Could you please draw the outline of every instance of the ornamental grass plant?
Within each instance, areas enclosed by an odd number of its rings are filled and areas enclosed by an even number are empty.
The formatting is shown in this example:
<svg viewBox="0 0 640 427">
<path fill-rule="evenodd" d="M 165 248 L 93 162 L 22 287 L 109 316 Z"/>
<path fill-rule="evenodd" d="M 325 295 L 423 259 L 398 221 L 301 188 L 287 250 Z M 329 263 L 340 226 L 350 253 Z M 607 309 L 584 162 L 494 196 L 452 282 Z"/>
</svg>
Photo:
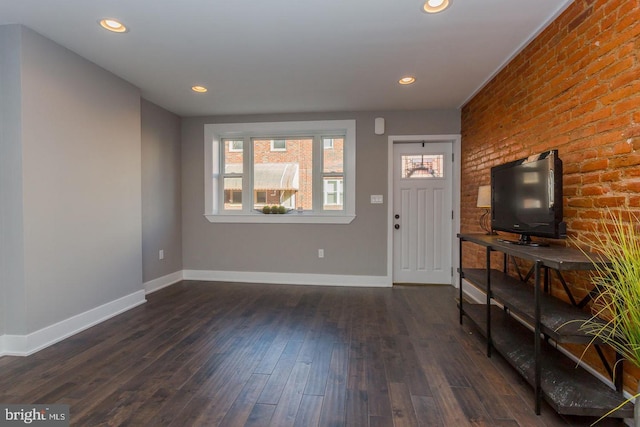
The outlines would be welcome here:
<svg viewBox="0 0 640 427">
<path fill-rule="evenodd" d="M 629 212 L 624 215 L 630 218 L 625 220 L 622 213 L 616 215 L 609 212 L 610 222 L 601 221 L 602 231 L 587 242 L 591 247 L 608 259 L 608 263 L 601 263 L 600 258 L 591 254 L 587 254 L 594 263 L 597 273 L 592 278 L 592 283 L 599 291 L 593 302 L 592 309 L 593 317 L 581 325 L 582 330 L 596 339 L 609 345 L 630 362 L 640 368 L 640 224 L 636 215 Z"/>
<path fill-rule="evenodd" d="M 640 368 L 640 222 L 637 215 L 627 209 L 616 213 L 609 211 L 604 219 L 600 221 L 598 233 L 576 240 L 581 245 L 587 244 L 595 253 L 588 253 L 582 249 L 593 263 L 596 271 L 591 282 L 599 291 L 592 304 L 592 317 L 581 324 L 580 329 L 594 338 L 588 347 L 596 343 L 604 343 L 616 350 L 623 358 Z M 639 424 L 637 404 L 635 426 Z M 606 416 L 623 406 L 613 409 Z M 639 393 L 628 400 L 638 397 Z M 603 257 L 608 261 L 603 263 Z"/>
</svg>

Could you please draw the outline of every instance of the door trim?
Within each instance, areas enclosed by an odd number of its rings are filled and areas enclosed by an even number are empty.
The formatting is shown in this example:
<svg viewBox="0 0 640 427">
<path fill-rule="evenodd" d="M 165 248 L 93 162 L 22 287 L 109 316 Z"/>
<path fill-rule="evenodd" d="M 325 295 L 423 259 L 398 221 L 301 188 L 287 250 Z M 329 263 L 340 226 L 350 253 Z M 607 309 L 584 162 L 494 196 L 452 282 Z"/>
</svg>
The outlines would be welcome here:
<svg viewBox="0 0 640 427">
<path fill-rule="evenodd" d="M 453 160 L 452 206 L 454 218 L 452 225 L 451 246 L 451 257 L 453 270 L 453 274 L 451 284 L 457 288 L 460 284 L 460 279 L 457 267 L 459 264 L 459 242 L 456 237 L 460 230 L 460 194 L 461 188 L 460 184 L 461 178 L 461 135 L 457 134 L 442 134 L 440 135 L 390 135 L 388 138 L 388 153 L 387 216 L 387 279 L 389 286 L 393 286 L 393 213 L 394 187 L 393 183 L 394 175 L 394 157 L 393 153 L 394 143 L 411 142 L 448 142 L 452 143 Z"/>
</svg>

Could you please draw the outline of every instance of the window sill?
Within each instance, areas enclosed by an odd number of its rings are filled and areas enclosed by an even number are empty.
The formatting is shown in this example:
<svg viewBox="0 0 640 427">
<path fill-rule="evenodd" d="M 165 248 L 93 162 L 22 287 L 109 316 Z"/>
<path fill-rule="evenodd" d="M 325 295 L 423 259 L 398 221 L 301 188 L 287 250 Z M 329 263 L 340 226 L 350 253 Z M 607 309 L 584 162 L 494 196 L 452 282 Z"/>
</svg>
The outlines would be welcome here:
<svg viewBox="0 0 640 427">
<path fill-rule="evenodd" d="M 254 214 L 216 214 L 218 215 L 205 214 L 206 219 L 213 223 L 253 223 L 268 224 L 272 223 L 279 224 L 349 224 L 355 219 L 355 215 L 318 215 L 293 212 L 288 214 L 262 214 L 258 213 Z"/>
</svg>

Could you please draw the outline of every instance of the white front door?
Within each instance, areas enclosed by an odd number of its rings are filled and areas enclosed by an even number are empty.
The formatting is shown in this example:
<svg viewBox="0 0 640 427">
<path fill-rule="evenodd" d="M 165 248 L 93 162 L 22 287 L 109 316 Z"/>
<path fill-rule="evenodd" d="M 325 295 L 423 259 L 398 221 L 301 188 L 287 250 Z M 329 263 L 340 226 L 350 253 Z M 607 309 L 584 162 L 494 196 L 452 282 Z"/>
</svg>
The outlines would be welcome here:
<svg viewBox="0 0 640 427">
<path fill-rule="evenodd" d="M 452 194 L 453 178 L 452 155 L 453 146 L 451 142 L 405 142 L 393 144 L 393 170 L 394 175 L 393 206 L 393 283 L 448 284 L 452 284 Z"/>
</svg>

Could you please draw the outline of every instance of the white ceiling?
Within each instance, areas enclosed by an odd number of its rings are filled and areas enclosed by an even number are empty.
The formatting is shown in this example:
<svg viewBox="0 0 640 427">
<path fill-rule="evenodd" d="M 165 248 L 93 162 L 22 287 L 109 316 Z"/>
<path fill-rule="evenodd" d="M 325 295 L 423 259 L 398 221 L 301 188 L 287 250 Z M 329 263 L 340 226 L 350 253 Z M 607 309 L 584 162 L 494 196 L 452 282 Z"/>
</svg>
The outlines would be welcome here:
<svg viewBox="0 0 640 427">
<path fill-rule="evenodd" d="M 140 88 L 145 98 L 182 116 L 253 113 L 402 110 L 440 108 L 459 108 L 516 53 L 573 1 L 569 0 L 454 0 L 447 11 L 432 16 L 421 12 L 422 0 L 0 0 L 0 24 L 20 23 L 79 54 Z M 131 29 L 127 34 L 112 34 L 100 28 L 96 21 L 106 17 L 119 19 Z M 415 75 L 417 83 L 402 88 L 396 81 L 407 74 Z M 189 89 L 196 84 L 208 86 L 207 94 L 195 94 Z"/>
</svg>

